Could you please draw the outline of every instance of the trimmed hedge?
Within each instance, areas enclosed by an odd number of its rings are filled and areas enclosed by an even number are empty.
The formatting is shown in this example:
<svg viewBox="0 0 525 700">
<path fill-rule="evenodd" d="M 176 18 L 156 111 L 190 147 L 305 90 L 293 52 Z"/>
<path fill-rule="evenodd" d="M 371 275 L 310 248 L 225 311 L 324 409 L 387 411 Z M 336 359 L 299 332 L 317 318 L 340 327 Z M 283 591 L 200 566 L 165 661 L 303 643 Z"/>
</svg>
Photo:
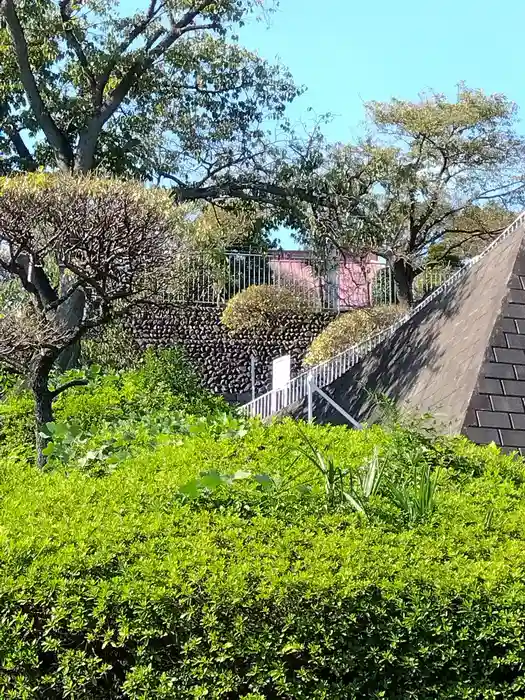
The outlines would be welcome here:
<svg viewBox="0 0 525 700">
<path fill-rule="evenodd" d="M 256 328 L 272 323 L 283 314 L 299 314 L 312 313 L 307 297 L 296 291 L 281 287 L 270 285 L 253 285 L 240 292 L 229 300 L 221 318 L 223 324 L 230 330 L 234 332 Z"/>
<path fill-rule="evenodd" d="M 363 341 L 372 335 L 388 327 L 407 312 L 402 307 L 395 305 L 386 305 L 351 311 L 341 315 L 333 321 L 313 340 L 305 357 L 304 364 L 308 366 L 317 364 L 328 360 L 350 347 Z"/>
<path fill-rule="evenodd" d="M 0 601 L 0 697 L 5 698 L 168 699 L 339 700 L 370 698 L 523 698 L 525 645 L 525 470 L 521 459 L 501 455 L 496 447 L 478 448 L 461 439 L 429 441 L 411 432 L 302 427 L 309 438 L 343 467 L 356 467 L 380 449 L 392 474 L 424 460 L 440 471 L 440 495 L 432 517 L 416 527 L 408 527 L 378 498 L 377 517 L 369 521 L 347 509 L 326 510 L 321 483 L 304 458 L 294 461 L 294 449 L 305 443 L 294 423 L 286 422 L 219 439 L 207 430 L 181 438 L 174 435 L 122 462 L 100 479 L 69 466 L 41 474 L 12 455 L 3 458 L 0 469 Z M 191 478 L 211 468 L 231 474 L 238 469 L 262 472 L 285 479 L 298 475 L 292 486 L 273 495 L 244 485 L 210 499 L 184 500 L 179 489 Z M 298 482 L 312 486 L 311 492 L 296 488 Z"/>
</svg>

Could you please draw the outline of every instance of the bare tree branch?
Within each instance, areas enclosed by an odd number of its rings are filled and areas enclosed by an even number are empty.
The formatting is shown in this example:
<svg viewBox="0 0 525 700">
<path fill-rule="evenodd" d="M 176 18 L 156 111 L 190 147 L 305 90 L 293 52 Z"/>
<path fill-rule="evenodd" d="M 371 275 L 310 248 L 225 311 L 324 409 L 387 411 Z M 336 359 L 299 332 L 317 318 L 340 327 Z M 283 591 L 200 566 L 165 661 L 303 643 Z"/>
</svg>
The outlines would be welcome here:
<svg viewBox="0 0 525 700">
<path fill-rule="evenodd" d="M 90 66 L 88 59 L 80 42 L 71 27 L 72 17 L 71 0 L 60 0 L 59 7 L 61 17 L 64 31 L 68 45 L 75 54 L 84 73 L 89 83 L 90 89 L 93 99 L 95 99 L 97 92 L 97 84 L 95 76 Z"/>
<path fill-rule="evenodd" d="M 151 0 L 145 17 L 143 21 L 136 24 L 134 26 L 128 35 L 120 44 L 112 57 L 108 62 L 102 74 L 99 75 L 96 80 L 97 84 L 97 104 L 102 107 L 103 94 L 112 73 L 121 57 L 130 47 L 137 38 L 142 35 L 154 20 L 157 14 L 163 8 L 163 3 L 158 0 Z"/>
<path fill-rule="evenodd" d="M 213 0 L 202 0 L 197 6 L 184 14 L 178 22 L 174 23 L 167 33 L 160 28 L 146 44 L 145 55 L 135 60 L 112 91 L 106 104 L 102 104 L 99 113 L 93 117 L 85 131 L 80 135 L 76 168 L 80 172 L 87 172 L 92 168 L 98 135 L 105 124 L 113 115 L 120 106 L 133 86 L 150 67 L 154 65 L 155 61 L 166 53 L 177 40 L 187 32 L 213 28 L 219 26 L 212 23 L 198 26 L 193 24 L 196 17 L 207 8 L 213 5 Z M 104 87 L 100 87 L 104 81 L 107 82 L 111 73 L 106 70 L 98 86 L 99 94 L 103 94 Z M 157 46 L 153 46 L 154 42 L 165 34 L 164 38 Z M 155 3 L 150 3 L 150 12 L 155 13 Z M 146 26 L 152 21 L 149 19 Z"/>
<path fill-rule="evenodd" d="M 175 182 L 177 186 L 170 190 L 171 194 L 176 201 L 181 203 L 185 202 L 203 200 L 211 201 L 223 198 L 232 198 L 263 203 L 276 204 L 276 198 L 285 201 L 296 197 L 309 203 L 329 202 L 325 194 L 319 194 L 298 186 L 287 187 L 271 183 L 251 180 L 230 181 L 223 183 L 206 186 L 187 186 L 178 178 L 166 172 L 161 172 L 161 177 Z"/>
<path fill-rule="evenodd" d="M 56 398 L 62 393 L 71 388 L 79 386 L 87 386 L 89 382 L 87 379 L 77 378 L 79 379 L 74 379 L 67 382 L 58 387 L 50 392 L 52 399 Z"/>
<path fill-rule="evenodd" d="M 21 160 L 22 165 L 25 170 L 32 172 L 36 170 L 38 166 L 32 154 L 26 145 L 18 129 L 14 125 L 9 123 L 9 109 L 8 104 L 4 103 L 0 105 L 0 130 L 3 130 L 7 135 Z"/>
</svg>

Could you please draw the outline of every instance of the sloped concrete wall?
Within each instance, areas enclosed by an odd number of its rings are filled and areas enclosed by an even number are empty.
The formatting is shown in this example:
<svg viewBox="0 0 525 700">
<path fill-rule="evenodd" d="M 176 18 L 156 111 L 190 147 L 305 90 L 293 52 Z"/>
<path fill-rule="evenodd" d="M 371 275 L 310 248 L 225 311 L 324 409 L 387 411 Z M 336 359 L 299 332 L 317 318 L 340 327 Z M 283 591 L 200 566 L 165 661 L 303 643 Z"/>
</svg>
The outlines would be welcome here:
<svg viewBox="0 0 525 700">
<path fill-rule="evenodd" d="M 475 390 L 492 331 L 506 297 L 507 286 L 521 243 L 521 234 L 517 233 L 498 245 L 463 277 L 459 283 L 431 303 L 412 319 L 381 347 L 377 349 L 325 390 L 342 407 L 361 422 L 372 421 L 377 417 L 377 393 L 388 396 L 399 406 L 418 413 L 433 412 L 445 431 L 458 432 L 462 430 L 471 398 Z M 317 422 L 345 423 L 344 419 L 322 399 L 316 395 L 314 414 Z M 304 402 L 291 411 L 297 417 L 306 417 L 306 407 Z"/>
</svg>

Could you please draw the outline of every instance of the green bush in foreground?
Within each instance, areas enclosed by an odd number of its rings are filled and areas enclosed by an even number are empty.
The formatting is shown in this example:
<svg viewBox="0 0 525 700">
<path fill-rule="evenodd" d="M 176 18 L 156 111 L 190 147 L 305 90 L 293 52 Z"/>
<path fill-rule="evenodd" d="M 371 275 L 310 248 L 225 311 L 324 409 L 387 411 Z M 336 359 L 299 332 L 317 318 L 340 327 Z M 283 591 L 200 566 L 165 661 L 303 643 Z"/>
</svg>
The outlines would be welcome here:
<svg viewBox="0 0 525 700">
<path fill-rule="evenodd" d="M 80 459 L 93 449 L 111 444 L 113 453 L 121 452 L 115 448 L 124 442 L 134 447 L 137 441 L 151 444 L 159 433 L 176 430 L 212 415 L 224 422 L 231 414 L 231 409 L 224 400 L 205 389 L 193 368 L 178 348 L 157 351 L 149 350 L 138 360 L 134 369 L 123 371 L 103 372 L 95 366 L 85 371 L 74 371 L 57 378 L 58 383 L 81 377 L 89 377 L 88 386 L 73 388 L 62 394 L 55 403 L 55 422 L 50 428 L 52 443 L 45 452 L 55 462 L 70 458 L 73 454 Z M 0 452 L 12 449 L 33 459 L 34 423 L 32 398 L 22 385 L 15 385 L 6 391 L 5 399 L 0 402 Z"/>
<path fill-rule="evenodd" d="M 218 433 L 211 427 L 181 435 L 169 434 L 153 447 L 145 444 L 101 477 L 69 465 L 41 473 L 11 453 L 0 465 L 0 610 L 0 694 L 1 698 L 208 699 L 214 700 L 412 698 L 524 698 L 523 660 L 525 655 L 525 471 L 521 460 L 501 455 L 496 448 L 478 448 L 463 440 L 433 440 L 399 428 L 392 431 L 302 427 L 288 421 L 268 427 L 253 425 L 250 430 Z M 361 465 L 380 459 L 383 484 L 370 495 L 365 515 L 337 500 L 327 502 L 327 480 L 314 462 L 318 453 L 346 478 L 362 474 Z M 410 472 L 439 474 L 434 506 L 421 519 L 409 519 L 402 502 L 388 495 L 392 484 L 410 494 Z M 238 474 L 216 487 L 214 474 Z M 266 480 L 243 478 L 239 472 L 266 475 Z M 186 490 L 193 480 L 198 487 L 197 498 Z"/>
</svg>

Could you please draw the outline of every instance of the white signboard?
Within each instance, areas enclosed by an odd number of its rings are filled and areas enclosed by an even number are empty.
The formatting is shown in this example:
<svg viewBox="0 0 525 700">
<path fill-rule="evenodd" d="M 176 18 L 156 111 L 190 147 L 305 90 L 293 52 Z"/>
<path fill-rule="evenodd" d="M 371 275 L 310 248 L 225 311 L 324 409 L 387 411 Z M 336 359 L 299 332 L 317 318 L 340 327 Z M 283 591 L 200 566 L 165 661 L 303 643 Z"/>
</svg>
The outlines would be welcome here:
<svg viewBox="0 0 525 700">
<path fill-rule="evenodd" d="M 291 372 L 291 355 L 286 355 L 281 357 L 274 359 L 272 363 L 272 390 L 275 391 L 284 388 L 290 380 Z"/>
<path fill-rule="evenodd" d="M 272 412 L 278 411 L 282 406 L 282 397 L 278 392 L 285 387 L 290 380 L 291 368 L 291 358 L 289 354 L 275 359 L 272 363 L 272 393 L 271 397 L 272 407 Z"/>
</svg>

